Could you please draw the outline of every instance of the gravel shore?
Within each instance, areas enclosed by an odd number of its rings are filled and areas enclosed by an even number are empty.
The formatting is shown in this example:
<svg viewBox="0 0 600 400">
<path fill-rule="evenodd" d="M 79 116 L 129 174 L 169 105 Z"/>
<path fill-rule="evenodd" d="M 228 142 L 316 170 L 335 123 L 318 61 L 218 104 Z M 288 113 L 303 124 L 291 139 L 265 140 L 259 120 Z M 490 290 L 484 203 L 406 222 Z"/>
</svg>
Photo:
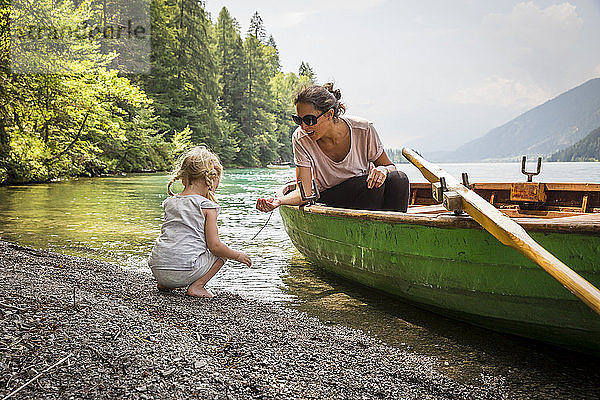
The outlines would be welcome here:
<svg viewBox="0 0 600 400">
<path fill-rule="evenodd" d="M 500 384 L 482 381 L 478 387 L 460 384 L 434 370 L 435 360 L 385 345 L 359 331 L 337 325 L 326 325 L 302 313 L 278 305 L 245 299 L 229 293 L 220 293 L 213 299 L 187 298 L 181 290 L 167 295 L 157 291 L 151 275 L 124 269 L 114 264 L 31 249 L 0 241 L 0 400 L 27 384 L 10 398 L 51 398 L 230 399 L 477 399 L 506 397 Z"/>
</svg>

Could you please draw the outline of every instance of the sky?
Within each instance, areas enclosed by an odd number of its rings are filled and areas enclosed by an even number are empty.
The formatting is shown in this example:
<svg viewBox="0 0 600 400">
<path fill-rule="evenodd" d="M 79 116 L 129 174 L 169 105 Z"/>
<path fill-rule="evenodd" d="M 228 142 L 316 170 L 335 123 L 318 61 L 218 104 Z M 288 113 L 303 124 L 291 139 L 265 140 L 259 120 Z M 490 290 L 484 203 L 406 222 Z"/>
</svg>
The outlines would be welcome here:
<svg viewBox="0 0 600 400">
<path fill-rule="evenodd" d="M 237 20 L 245 36 L 251 16 L 258 10 L 268 34 L 273 35 L 279 50 L 283 72 L 297 72 L 301 61 L 308 62 L 316 74 L 318 83 L 333 82 L 340 88 L 348 114 L 362 116 L 374 124 L 386 148 L 399 148 L 407 144 L 427 151 L 452 150 L 566 91 L 600 75 L 600 0 L 541 0 L 525 1 L 503 0 L 320 0 L 289 1 L 255 0 L 206 0 L 205 4 L 214 22 L 224 5 Z"/>
</svg>

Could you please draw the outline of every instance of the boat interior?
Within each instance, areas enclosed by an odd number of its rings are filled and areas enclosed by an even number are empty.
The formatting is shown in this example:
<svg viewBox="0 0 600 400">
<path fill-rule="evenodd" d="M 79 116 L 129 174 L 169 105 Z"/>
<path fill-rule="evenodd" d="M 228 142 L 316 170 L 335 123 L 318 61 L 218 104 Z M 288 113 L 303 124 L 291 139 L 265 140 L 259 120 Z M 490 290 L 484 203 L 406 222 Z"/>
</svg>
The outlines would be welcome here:
<svg viewBox="0 0 600 400">
<path fill-rule="evenodd" d="M 469 185 L 470 189 L 510 217 L 550 218 L 573 217 L 600 213 L 600 184 L 576 183 L 551 183 L 529 182 L 519 182 L 515 183 L 474 183 Z M 409 205 L 409 213 L 429 214 L 448 212 L 445 208 L 434 200 L 430 183 L 412 183 Z"/>
</svg>

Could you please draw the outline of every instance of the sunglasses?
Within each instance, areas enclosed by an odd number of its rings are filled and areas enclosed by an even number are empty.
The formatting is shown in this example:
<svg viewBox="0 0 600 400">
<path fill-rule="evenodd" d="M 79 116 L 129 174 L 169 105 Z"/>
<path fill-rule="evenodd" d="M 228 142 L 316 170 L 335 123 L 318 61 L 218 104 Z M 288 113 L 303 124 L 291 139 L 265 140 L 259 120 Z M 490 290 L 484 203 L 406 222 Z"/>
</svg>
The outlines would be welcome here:
<svg viewBox="0 0 600 400">
<path fill-rule="evenodd" d="M 310 126 L 314 125 L 316 124 L 318 119 L 328 111 L 332 108 L 329 108 L 317 116 L 315 116 L 310 114 L 303 116 L 305 117 L 300 117 L 297 115 L 292 115 L 292 119 L 297 125 L 301 125 L 303 121 L 305 125 Z"/>
</svg>

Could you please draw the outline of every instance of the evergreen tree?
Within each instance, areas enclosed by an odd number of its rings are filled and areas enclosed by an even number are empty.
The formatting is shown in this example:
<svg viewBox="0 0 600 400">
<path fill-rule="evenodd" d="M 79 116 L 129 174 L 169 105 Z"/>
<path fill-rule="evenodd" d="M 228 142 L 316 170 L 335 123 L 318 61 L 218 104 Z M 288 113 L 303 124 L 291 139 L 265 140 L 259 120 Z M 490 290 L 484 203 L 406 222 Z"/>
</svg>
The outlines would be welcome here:
<svg viewBox="0 0 600 400">
<path fill-rule="evenodd" d="M 248 140 L 240 143 L 241 150 L 237 161 L 243 165 L 255 165 L 260 164 L 264 165 L 277 159 L 279 146 L 275 134 L 275 124 L 273 112 L 273 101 L 270 95 L 269 81 L 276 69 L 273 62 L 279 62 L 275 55 L 277 50 L 262 43 L 266 35 L 261 16 L 256 12 L 252 18 L 247 36 L 244 42 L 248 81 L 246 93 L 246 108 L 243 116 L 241 128 Z"/>
<path fill-rule="evenodd" d="M 215 29 L 216 43 L 216 58 L 220 77 L 219 82 L 220 89 L 219 104 L 221 111 L 221 131 L 223 135 L 222 150 L 220 154 L 222 161 L 227 164 L 234 164 L 239 150 L 239 143 L 245 140 L 244 134 L 241 129 L 246 105 L 245 95 L 248 82 L 248 75 L 246 67 L 243 43 L 239 33 L 239 26 L 236 20 L 232 17 L 224 6 L 220 11 Z"/>
<path fill-rule="evenodd" d="M 250 23 L 249 28 L 247 32 L 248 34 L 253 36 L 260 42 L 264 45 L 266 38 L 266 30 L 262 19 L 257 10 L 252 17 Z"/>
<path fill-rule="evenodd" d="M 264 47 L 254 35 L 248 35 L 244 43 L 248 76 L 247 87 L 245 92 L 246 98 L 246 105 L 243 115 L 241 128 L 248 140 L 241 144 L 241 149 L 238 161 L 243 165 L 255 165 L 271 161 L 277 157 L 272 153 L 273 149 L 266 146 L 273 146 L 273 140 L 269 140 L 274 129 L 273 122 L 273 117 L 270 112 L 272 108 L 269 93 L 270 70 Z M 274 148 L 275 154 L 278 149 Z"/>
<path fill-rule="evenodd" d="M 315 84 L 316 82 L 316 76 L 309 64 L 306 62 L 302 61 L 298 71 L 299 76 L 306 76 L 309 80 L 311 84 Z"/>
<path fill-rule="evenodd" d="M 245 65 L 245 59 L 243 43 L 239 33 L 239 26 L 236 20 L 231 17 L 227 9 L 223 7 L 219 15 L 215 29 L 217 48 L 216 54 L 218 69 L 220 77 L 219 81 L 221 90 L 219 98 L 219 104 L 226 112 L 229 120 L 237 123 L 241 125 L 242 121 L 240 117 L 244 108 L 244 94 L 247 84 L 247 71 Z"/>
<path fill-rule="evenodd" d="M 600 127 L 591 132 L 585 137 L 574 144 L 553 154 L 549 157 L 548 161 L 600 161 Z"/>
<path fill-rule="evenodd" d="M 217 102 L 218 95 L 217 70 L 211 45 L 212 25 L 200 3 L 193 0 L 179 0 L 176 4 L 166 0 L 155 0 L 152 10 L 153 31 L 152 56 L 152 73 L 143 79 L 146 90 L 154 99 L 157 113 L 161 116 L 162 126 L 165 131 L 172 133 L 189 126 L 192 132 L 192 140 L 198 143 L 203 143 L 214 149 L 218 149 L 221 139 Z"/>
<path fill-rule="evenodd" d="M 274 101 L 274 112 L 276 129 L 275 131 L 279 148 L 279 157 L 285 161 L 292 161 L 293 155 L 291 139 L 291 135 L 297 127 L 291 119 L 291 115 L 295 113 L 293 102 L 293 98 L 298 88 L 308 83 L 308 78 L 304 76 L 297 77 L 294 73 L 285 74 L 280 72 L 272 78 L 270 83 L 271 91 L 271 95 Z"/>
<path fill-rule="evenodd" d="M 279 72 L 281 71 L 281 68 L 279 52 L 274 38 L 271 34 L 267 43 L 269 63 L 271 67 L 271 77 L 275 76 Z"/>
</svg>

